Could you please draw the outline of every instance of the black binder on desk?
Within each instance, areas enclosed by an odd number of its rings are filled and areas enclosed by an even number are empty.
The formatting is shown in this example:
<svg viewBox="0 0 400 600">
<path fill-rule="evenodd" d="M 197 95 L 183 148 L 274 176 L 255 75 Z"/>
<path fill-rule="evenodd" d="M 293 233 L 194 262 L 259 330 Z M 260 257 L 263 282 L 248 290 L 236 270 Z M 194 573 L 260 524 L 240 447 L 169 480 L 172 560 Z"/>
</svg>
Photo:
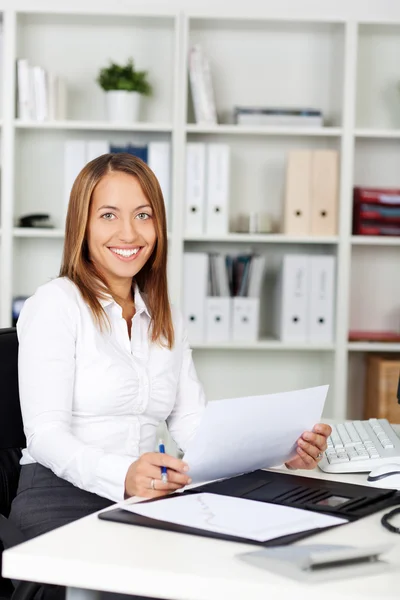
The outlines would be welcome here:
<svg viewBox="0 0 400 600">
<path fill-rule="evenodd" d="M 305 509 L 348 519 L 354 521 L 379 511 L 400 502 L 400 493 L 396 491 L 332 481 L 261 470 L 207 484 L 182 492 L 186 494 L 207 493 L 219 494 Z M 286 545 L 325 530 L 320 528 L 297 533 L 263 542 L 193 528 L 153 519 L 118 508 L 98 514 L 100 519 L 213 538 L 263 546 Z M 154 502 L 153 498 L 145 502 Z M 172 494 L 164 498 L 170 498 Z"/>
</svg>

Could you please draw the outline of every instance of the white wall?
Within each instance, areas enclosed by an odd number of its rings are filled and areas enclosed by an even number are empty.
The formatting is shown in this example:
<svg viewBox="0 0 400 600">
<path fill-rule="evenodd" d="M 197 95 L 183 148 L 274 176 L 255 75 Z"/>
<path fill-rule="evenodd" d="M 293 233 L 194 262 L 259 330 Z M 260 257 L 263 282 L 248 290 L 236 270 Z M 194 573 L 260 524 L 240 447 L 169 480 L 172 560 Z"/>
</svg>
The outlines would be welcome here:
<svg viewBox="0 0 400 600">
<path fill-rule="evenodd" d="M 194 11 L 198 13 L 209 12 L 225 14 L 239 14 L 245 17 L 257 13 L 265 13 L 271 16 L 280 16 L 286 14 L 292 18 L 304 17 L 311 18 L 325 17 L 333 19 L 339 18 L 374 19 L 391 20 L 400 19 L 400 2 L 396 0 L 246 0 L 245 4 L 242 0 L 115 0 L 111 2 L 107 0 L 9 0 L 0 3 L 1 7 L 12 7 L 25 8 L 30 10 L 43 9 L 61 11 L 66 7 L 79 11 L 89 7 L 96 7 L 96 11 L 113 12 L 122 11 L 127 8 L 138 7 L 146 11 L 154 9 L 160 11 L 175 10 Z"/>
</svg>

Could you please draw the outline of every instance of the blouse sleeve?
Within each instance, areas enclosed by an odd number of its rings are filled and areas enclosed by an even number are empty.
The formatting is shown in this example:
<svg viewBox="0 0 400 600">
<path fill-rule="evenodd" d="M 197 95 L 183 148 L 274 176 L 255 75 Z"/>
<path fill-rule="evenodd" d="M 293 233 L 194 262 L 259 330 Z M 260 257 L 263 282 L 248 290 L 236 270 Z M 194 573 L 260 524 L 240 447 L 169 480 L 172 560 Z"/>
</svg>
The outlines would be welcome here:
<svg viewBox="0 0 400 600">
<path fill-rule="evenodd" d="M 136 457 L 108 453 L 100 448 L 87 445 L 74 436 L 71 430 L 75 373 L 75 350 L 79 310 L 70 297 L 58 286 L 46 284 L 24 303 L 17 325 L 19 344 L 19 357 L 18 362 L 20 401 L 28 452 L 32 459 L 51 470 L 58 476 L 85 490 L 116 501 L 123 500 L 126 472 Z"/>
</svg>

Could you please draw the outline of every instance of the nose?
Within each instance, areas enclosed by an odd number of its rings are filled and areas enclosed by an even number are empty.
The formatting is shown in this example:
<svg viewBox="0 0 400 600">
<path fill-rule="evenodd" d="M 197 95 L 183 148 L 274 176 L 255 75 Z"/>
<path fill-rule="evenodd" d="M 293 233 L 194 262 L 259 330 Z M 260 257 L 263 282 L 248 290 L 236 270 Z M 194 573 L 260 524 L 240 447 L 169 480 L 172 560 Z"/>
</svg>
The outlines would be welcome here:
<svg viewBox="0 0 400 600">
<path fill-rule="evenodd" d="M 137 230 L 135 226 L 135 219 L 121 219 L 120 222 L 121 226 L 119 232 L 119 239 L 123 242 L 128 244 L 130 243 L 134 243 L 137 238 Z"/>
</svg>

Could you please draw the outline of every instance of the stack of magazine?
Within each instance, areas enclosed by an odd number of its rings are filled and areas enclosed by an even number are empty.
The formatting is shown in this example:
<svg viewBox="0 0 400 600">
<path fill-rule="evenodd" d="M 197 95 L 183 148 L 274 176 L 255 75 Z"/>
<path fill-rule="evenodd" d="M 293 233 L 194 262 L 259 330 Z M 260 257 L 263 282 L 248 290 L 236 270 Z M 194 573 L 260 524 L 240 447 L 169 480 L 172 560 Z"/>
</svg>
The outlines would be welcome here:
<svg viewBox="0 0 400 600">
<path fill-rule="evenodd" d="M 323 116 L 321 110 L 310 108 L 290 108 L 268 107 L 240 107 L 236 106 L 234 109 L 234 120 L 235 124 L 243 126 L 258 126 L 319 127 L 323 127 Z"/>
</svg>

